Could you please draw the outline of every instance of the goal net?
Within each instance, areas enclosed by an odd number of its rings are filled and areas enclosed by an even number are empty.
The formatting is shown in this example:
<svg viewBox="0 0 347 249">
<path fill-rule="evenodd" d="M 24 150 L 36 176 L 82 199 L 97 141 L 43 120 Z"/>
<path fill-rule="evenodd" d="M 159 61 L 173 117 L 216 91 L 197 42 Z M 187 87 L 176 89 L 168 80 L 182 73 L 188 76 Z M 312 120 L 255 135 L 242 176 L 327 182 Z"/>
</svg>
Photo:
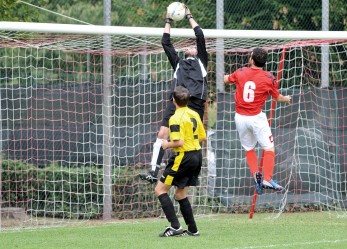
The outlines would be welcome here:
<svg viewBox="0 0 347 249">
<path fill-rule="evenodd" d="M 136 175 L 149 171 L 152 149 L 167 102 L 173 71 L 161 46 L 162 29 L 151 28 L 109 27 L 2 22 L 0 31 L 1 151 L 1 206 L 1 229 L 53 225 L 100 220 L 158 217 L 162 215 L 160 206 L 154 194 L 154 186 L 140 180 Z M 208 75 L 209 95 L 205 124 L 208 131 L 208 140 L 204 145 L 204 162 L 199 186 L 189 192 L 195 214 L 200 215 L 218 213 L 249 213 L 254 195 L 254 183 L 250 175 L 234 124 L 234 88 L 223 84 L 222 76 L 248 64 L 250 51 L 255 47 L 262 47 L 269 51 L 269 60 L 265 67 L 279 79 L 281 94 L 292 94 L 293 104 L 289 106 L 274 103 L 269 98 L 264 110 L 270 119 L 276 146 L 276 161 L 274 178 L 287 189 L 279 194 L 268 190 L 256 199 L 255 212 L 330 211 L 337 215 L 346 216 L 347 167 L 346 163 L 347 91 L 347 35 L 339 32 L 302 32 L 230 31 L 204 30 L 209 57 Z M 172 29 L 172 42 L 179 53 L 195 43 L 193 30 Z M 261 151 L 256 149 L 260 159 Z"/>
</svg>

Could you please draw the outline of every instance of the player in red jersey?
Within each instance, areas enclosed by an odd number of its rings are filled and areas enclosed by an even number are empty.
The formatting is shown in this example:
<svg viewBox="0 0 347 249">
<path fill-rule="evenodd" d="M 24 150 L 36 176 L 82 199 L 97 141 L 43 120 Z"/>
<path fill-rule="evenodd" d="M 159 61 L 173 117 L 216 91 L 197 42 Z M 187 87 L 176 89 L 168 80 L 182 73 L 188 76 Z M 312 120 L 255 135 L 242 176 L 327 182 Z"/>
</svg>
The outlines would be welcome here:
<svg viewBox="0 0 347 249">
<path fill-rule="evenodd" d="M 274 142 L 272 134 L 266 115 L 262 110 L 266 100 L 271 95 L 275 101 L 290 104 L 291 96 L 284 96 L 278 92 L 278 84 L 273 75 L 269 72 L 262 69 L 267 60 L 268 55 L 267 51 L 261 48 L 254 48 L 249 60 L 250 66 L 241 68 L 229 75 L 224 76 L 224 84 L 236 83 L 236 91 L 234 96 L 236 109 L 235 118 L 236 128 L 238 132 L 241 144 L 246 152 L 246 160 L 251 172 L 255 179 L 256 183 L 256 189 L 258 194 L 262 194 L 263 188 L 269 188 L 277 190 L 283 190 L 282 186 L 276 183 L 272 178 L 275 161 L 275 155 Z M 258 168 L 258 159 L 254 148 L 258 142 L 264 151 L 263 158 L 263 166 L 264 179 L 262 179 L 262 174 Z"/>
</svg>

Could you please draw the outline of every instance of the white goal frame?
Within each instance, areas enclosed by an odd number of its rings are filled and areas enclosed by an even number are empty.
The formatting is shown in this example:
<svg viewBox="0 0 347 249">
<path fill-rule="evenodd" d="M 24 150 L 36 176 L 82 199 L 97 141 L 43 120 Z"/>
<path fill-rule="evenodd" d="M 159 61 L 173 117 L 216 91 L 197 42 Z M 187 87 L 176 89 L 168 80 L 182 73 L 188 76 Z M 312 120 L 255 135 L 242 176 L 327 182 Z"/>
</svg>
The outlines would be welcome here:
<svg viewBox="0 0 347 249">
<path fill-rule="evenodd" d="M 162 36 L 163 28 L 136 27 L 116 26 L 86 25 L 64 24 L 38 23 L 22 22 L 0 22 L 0 30 L 7 31 L 38 32 L 61 33 L 87 34 L 110 35 L 128 35 L 151 36 Z M 243 38 L 266 39 L 274 39 L 278 38 L 283 39 L 347 39 L 347 32 L 343 31 L 294 31 L 272 30 L 248 30 L 204 29 L 204 34 L 206 38 Z M 194 37 L 193 29 L 188 29 L 172 28 L 171 31 L 172 36 L 179 37 Z"/>
<path fill-rule="evenodd" d="M 73 34 L 98 35 L 103 35 L 106 37 L 111 35 L 136 36 L 148 36 L 161 37 L 163 33 L 163 28 L 136 27 L 114 26 L 63 24 L 40 23 L 20 22 L 6 22 L 2 21 L 0 24 L 0 31 L 28 32 L 47 33 Z M 219 53 L 223 54 L 224 49 L 223 44 L 223 39 L 239 38 L 242 39 L 280 39 L 284 40 L 296 39 L 305 40 L 324 39 L 328 40 L 332 39 L 341 40 L 347 40 L 347 32 L 343 31 L 296 31 L 252 30 L 236 30 L 214 29 L 203 29 L 205 38 L 217 38 L 217 44 L 217 54 Z M 109 184 L 110 178 L 108 179 L 104 179 L 105 185 L 104 209 L 105 211 L 104 218 L 108 220 L 111 216 L 112 209 L 110 201 L 112 195 Z M 193 29 L 177 28 L 171 28 L 171 37 L 184 37 L 191 38 L 195 37 Z M 218 57 L 217 55 L 216 68 L 217 74 L 224 73 L 223 64 L 223 57 Z M 217 88 L 221 93 L 223 90 L 224 84 L 217 77 Z M 105 38 L 104 43 L 104 49 L 107 49 L 108 39 Z M 110 165 L 106 165 L 105 172 L 109 172 Z M 107 148 L 103 151 L 107 154 Z M 106 176 L 110 177 L 109 173 L 104 175 Z M 106 127 L 108 121 L 105 119 Z M 323 66 L 322 67 L 322 73 L 324 73 Z M 108 136 L 107 129 L 106 130 L 106 136 Z M 105 147 L 108 146 L 106 141 Z M 103 71 L 107 73 L 107 69 Z M 110 162 L 106 162 L 106 164 L 110 164 Z"/>
</svg>

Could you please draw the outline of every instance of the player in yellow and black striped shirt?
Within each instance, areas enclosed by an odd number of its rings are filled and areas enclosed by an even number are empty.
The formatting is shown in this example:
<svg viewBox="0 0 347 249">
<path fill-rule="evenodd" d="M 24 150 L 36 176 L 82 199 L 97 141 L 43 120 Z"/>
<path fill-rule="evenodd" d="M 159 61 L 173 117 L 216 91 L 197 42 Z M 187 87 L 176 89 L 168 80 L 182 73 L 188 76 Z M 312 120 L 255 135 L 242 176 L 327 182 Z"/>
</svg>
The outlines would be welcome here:
<svg viewBox="0 0 347 249">
<path fill-rule="evenodd" d="M 169 149 L 173 149 L 174 153 L 170 158 L 160 180 L 155 188 L 155 192 L 158 197 L 164 212 L 171 226 L 166 228 L 164 232 L 160 234 L 161 237 L 185 235 L 198 236 L 199 232 L 197 228 L 190 203 L 187 196 L 189 186 L 197 186 L 198 176 L 201 170 L 202 158 L 200 142 L 206 139 L 206 133 L 200 117 L 198 113 L 188 108 L 187 105 L 189 98 L 189 91 L 181 85 L 175 88 L 173 95 L 173 101 L 176 107 L 175 114 L 169 119 L 170 141 L 162 140 L 162 147 L 164 150 Z M 183 231 L 176 215 L 173 204 L 168 194 L 169 191 L 172 186 L 176 186 L 175 195 L 175 199 L 179 202 L 181 211 L 188 229 Z"/>
</svg>

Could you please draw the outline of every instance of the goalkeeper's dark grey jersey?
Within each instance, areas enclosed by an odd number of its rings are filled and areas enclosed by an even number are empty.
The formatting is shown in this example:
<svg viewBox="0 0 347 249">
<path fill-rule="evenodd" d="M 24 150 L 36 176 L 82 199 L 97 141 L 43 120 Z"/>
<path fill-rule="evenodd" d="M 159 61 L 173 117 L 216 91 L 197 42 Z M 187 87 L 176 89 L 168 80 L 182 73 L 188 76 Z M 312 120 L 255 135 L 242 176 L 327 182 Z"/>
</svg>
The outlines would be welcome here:
<svg viewBox="0 0 347 249">
<path fill-rule="evenodd" d="M 197 57 L 192 57 L 183 59 L 179 58 L 179 57 L 171 42 L 169 33 L 164 33 L 162 39 L 162 45 L 167 56 L 174 70 L 173 84 L 171 85 L 171 89 L 170 96 L 172 96 L 173 91 L 176 86 L 182 86 L 186 87 L 189 91 L 191 96 L 205 101 L 207 97 L 208 88 L 207 87 L 207 78 L 206 80 L 207 72 L 206 70 L 208 61 L 208 56 L 205 43 L 204 35 L 201 28 L 198 25 L 194 30 L 196 38 L 197 53 Z"/>
</svg>

